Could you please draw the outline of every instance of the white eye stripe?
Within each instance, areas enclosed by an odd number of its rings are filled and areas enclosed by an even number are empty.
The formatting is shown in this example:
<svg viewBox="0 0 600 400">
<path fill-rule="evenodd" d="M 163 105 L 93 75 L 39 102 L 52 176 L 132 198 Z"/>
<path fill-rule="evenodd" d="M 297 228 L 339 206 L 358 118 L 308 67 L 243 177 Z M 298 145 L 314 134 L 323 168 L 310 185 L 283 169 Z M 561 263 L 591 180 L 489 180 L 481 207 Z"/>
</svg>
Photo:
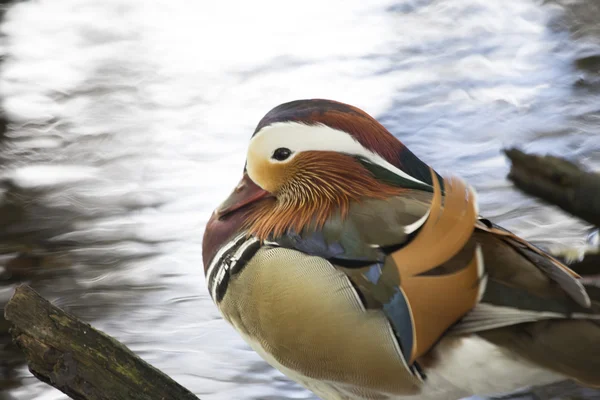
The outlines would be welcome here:
<svg viewBox="0 0 600 400">
<path fill-rule="evenodd" d="M 290 149 L 293 154 L 283 162 L 291 160 L 298 153 L 304 151 L 332 151 L 360 156 L 406 179 L 429 186 L 428 184 L 413 177 L 390 163 L 377 154 L 367 149 L 346 132 L 332 128 L 323 124 L 308 125 L 295 122 L 278 122 L 263 128 L 254 135 L 250 142 L 248 153 L 248 173 L 252 179 L 253 175 L 251 159 L 270 159 L 275 149 L 283 147 Z"/>
</svg>

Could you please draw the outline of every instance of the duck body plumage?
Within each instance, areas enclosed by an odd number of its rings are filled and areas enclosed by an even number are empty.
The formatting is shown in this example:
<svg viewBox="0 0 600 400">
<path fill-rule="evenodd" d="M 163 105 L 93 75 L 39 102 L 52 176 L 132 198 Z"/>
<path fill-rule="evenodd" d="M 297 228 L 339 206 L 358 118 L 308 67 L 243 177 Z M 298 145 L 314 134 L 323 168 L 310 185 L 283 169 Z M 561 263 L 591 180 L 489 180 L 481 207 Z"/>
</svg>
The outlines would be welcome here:
<svg viewBox="0 0 600 400">
<path fill-rule="evenodd" d="M 590 386 L 600 386 L 600 289 L 584 286 L 572 271 L 528 242 L 475 214 L 462 246 L 434 267 L 409 278 L 401 273 L 401 263 L 419 264 L 445 245 L 420 240 L 432 212 L 438 177 L 447 209 L 453 182 L 444 180 L 400 144 L 367 161 L 368 151 L 356 150 L 352 160 L 365 167 L 366 175 L 355 182 L 371 191 L 370 175 L 386 185 L 386 196 L 365 196 L 331 208 L 325 217 L 317 211 L 299 228 L 292 224 L 283 229 L 275 215 L 292 215 L 279 188 L 277 198 L 265 198 L 247 173 L 223 208 L 212 216 L 204 233 L 203 254 L 208 289 L 220 312 L 256 352 L 280 371 L 326 400 L 456 399 L 473 395 L 497 395 L 529 386 L 573 379 Z M 322 125 L 328 121 L 328 113 L 339 113 L 350 120 L 335 119 L 335 129 L 370 126 L 374 136 L 381 127 L 348 106 L 322 100 L 308 100 L 270 112 L 259 124 L 257 132 L 273 124 L 309 117 Z M 468 282 L 463 290 L 472 292 L 473 307 L 440 328 L 434 324 L 456 310 L 457 289 L 452 284 Z M 374 146 L 375 140 L 355 135 L 354 140 L 366 148 Z M 265 170 L 248 164 L 248 173 L 264 179 Z M 259 218 L 272 218 L 275 230 L 265 229 Z M 325 182 L 332 192 L 322 194 L 334 198 L 337 183 Z M 320 173 L 309 170 L 316 161 L 301 169 L 317 179 Z M 344 157 L 355 144 L 342 142 Z M 311 189 L 309 200 L 319 195 L 317 187 Z M 447 238 L 452 239 L 453 226 L 449 225 Z M 239 203 L 239 198 L 252 198 L 252 202 Z M 273 207 L 268 215 L 259 207 Z M 462 273 L 467 279 L 451 280 Z M 346 140 L 335 132 L 337 142 Z M 305 145 L 296 138 L 296 147 Z M 276 184 L 265 180 L 264 187 Z"/>
</svg>

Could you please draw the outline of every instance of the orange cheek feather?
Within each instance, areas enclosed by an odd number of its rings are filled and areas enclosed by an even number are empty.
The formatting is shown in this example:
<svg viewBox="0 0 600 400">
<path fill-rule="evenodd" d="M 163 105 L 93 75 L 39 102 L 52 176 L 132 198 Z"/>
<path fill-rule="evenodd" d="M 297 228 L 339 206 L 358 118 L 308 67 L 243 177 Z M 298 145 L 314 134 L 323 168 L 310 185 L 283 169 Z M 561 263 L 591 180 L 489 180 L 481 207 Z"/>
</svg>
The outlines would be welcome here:
<svg viewBox="0 0 600 400">
<path fill-rule="evenodd" d="M 318 151 L 309 151 L 298 155 L 288 163 L 271 163 L 267 161 L 252 162 L 251 176 L 262 188 L 277 195 L 277 200 L 271 199 L 259 203 L 248 211 L 246 225 L 250 232 L 262 240 L 272 237 L 280 236 L 291 229 L 298 232 L 310 225 L 318 229 L 335 212 L 340 212 L 344 218 L 351 202 L 367 198 L 385 198 L 403 193 L 406 189 L 390 186 L 380 182 L 353 157 L 335 152 Z"/>
<path fill-rule="evenodd" d="M 271 193 L 276 193 L 278 189 L 282 184 L 284 174 L 282 172 L 281 165 L 276 165 L 267 161 L 261 161 L 252 163 L 252 169 L 248 171 L 252 179 L 265 190 Z"/>
</svg>

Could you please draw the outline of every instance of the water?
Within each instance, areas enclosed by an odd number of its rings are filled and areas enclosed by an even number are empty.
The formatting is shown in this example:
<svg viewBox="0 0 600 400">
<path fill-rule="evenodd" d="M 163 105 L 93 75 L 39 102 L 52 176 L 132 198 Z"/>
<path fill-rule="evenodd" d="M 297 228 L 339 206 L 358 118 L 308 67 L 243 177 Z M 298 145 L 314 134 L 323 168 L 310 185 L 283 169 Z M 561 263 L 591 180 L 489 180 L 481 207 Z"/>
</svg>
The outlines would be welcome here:
<svg viewBox="0 0 600 400">
<path fill-rule="evenodd" d="M 376 116 L 418 155 L 441 172 L 454 172 L 468 179 L 478 190 L 483 214 L 539 244 L 552 249 L 584 245 L 588 226 L 517 192 L 505 178 L 509 166 L 500 150 L 515 145 L 532 152 L 556 154 L 578 160 L 591 169 L 600 170 L 599 107 L 600 10 L 594 2 L 505 0 L 322 1 L 282 2 L 263 0 L 241 2 L 110 0 L 40 0 L 19 3 L 8 10 L 2 28 L 4 61 L 0 78 L 2 105 L 10 125 L 1 145 L 0 246 L 2 256 L 0 300 L 5 301 L 16 284 L 26 281 L 54 302 L 113 336 L 204 399 L 315 399 L 264 363 L 220 317 L 205 288 L 201 258 L 201 237 L 209 214 L 240 178 L 247 142 L 258 120 L 273 106 L 292 99 L 322 97 L 351 103 Z M 65 399 L 63 395 L 32 378 L 18 359 L 5 357 L 5 396 L 16 399 Z M 14 354 L 6 344 L 3 354 Z"/>
</svg>

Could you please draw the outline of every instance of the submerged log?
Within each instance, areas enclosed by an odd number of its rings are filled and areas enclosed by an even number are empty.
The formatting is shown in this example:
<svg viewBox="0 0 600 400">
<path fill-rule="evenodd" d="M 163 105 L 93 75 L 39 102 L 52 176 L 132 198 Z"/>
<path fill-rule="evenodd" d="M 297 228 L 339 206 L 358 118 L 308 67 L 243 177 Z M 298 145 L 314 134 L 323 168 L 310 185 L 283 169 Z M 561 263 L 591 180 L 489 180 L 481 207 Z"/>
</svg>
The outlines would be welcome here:
<svg viewBox="0 0 600 400">
<path fill-rule="evenodd" d="M 541 156 L 528 154 L 513 148 L 504 151 L 512 163 L 508 177 L 517 187 L 526 193 L 537 197 L 549 203 L 553 204 L 593 225 L 600 227 L 600 174 L 586 171 L 574 164 L 564 159 L 552 156 Z"/>
<path fill-rule="evenodd" d="M 569 213 L 595 226 L 600 228 L 600 173 L 589 172 L 584 170 L 575 164 L 559 157 L 533 155 L 525 153 L 517 149 L 505 149 L 505 153 L 512 163 L 508 178 L 522 191 L 559 207 Z M 589 253 L 581 260 L 570 264 L 571 268 L 581 275 L 600 275 L 600 248 L 598 251 Z"/>
<path fill-rule="evenodd" d="M 5 318 L 13 324 L 11 331 L 14 340 L 25 355 L 30 371 L 39 379 L 53 386 L 76 400 L 118 400 L 122 399 L 143 400 L 199 400 L 196 396 L 163 373 L 141 359 L 120 342 L 53 305 L 28 286 L 23 285 L 17 288 L 12 298 L 5 307 Z"/>
<path fill-rule="evenodd" d="M 557 157 L 532 155 L 513 148 L 504 151 L 512 163 L 508 178 L 522 191 L 559 207 L 571 214 L 595 226 L 600 228 L 600 174 L 585 171 L 576 165 L 568 161 Z M 582 387 L 571 381 L 564 381 L 555 384 L 532 388 L 520 393 L 492 398 L 496 400 L 523 399 L 527 400 L 550 399 L 591 399 L 598 398 L 598 391 Z M 598 281 L 597 277 L 600 273 L 600 249 L 587 253 L 583 259 L 569 265 L 573 270 L 583 276 L 585 280 L 593 279 L 594 283 Z M 557 255 L 561 260 L 566 261 L 561 255 Z"/>
</svg>

